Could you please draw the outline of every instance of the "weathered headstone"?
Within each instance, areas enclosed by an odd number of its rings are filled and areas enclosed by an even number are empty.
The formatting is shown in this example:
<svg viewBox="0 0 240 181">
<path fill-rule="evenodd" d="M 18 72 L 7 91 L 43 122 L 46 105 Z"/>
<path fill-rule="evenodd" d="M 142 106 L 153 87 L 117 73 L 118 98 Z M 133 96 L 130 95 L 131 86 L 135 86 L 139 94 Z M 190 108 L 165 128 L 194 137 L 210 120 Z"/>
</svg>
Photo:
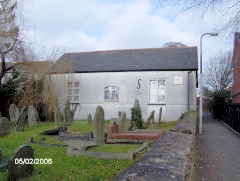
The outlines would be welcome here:
<svg viewBox="0 0 240 181">
<path fill-rule="evenodd" d="M 104 138 L 104 111 L 102 107 L 100 106 L 99 105 L 96 109 L 96 110 L 94 118 L 94 124 L 93 128 L 94 142 L 99 145 L 100 145 L 105 143 Z"/>
<path fill-rule="evenodd" d="M 11 122 L 16 123 L 17 120 L 19 116 L 19 110 L 15 104 L 11 104 L 9 108 L 9 112 L 10 120 Z"/>
<path fill-rule="evenodd" d="M 0 148 L 0 172 L 5 172 L 3 171 L 7 170 L 8 166 L 8 159 L 4 159 L 3 156 L 3 152 Z"/>
<path fill-rule="evenodd" d="M 137 99 L 135 99 L 134 106 L 133 108 L 137 109 L 141 109 L 140 108 L 139 100 Z"/>
<path fill-rule="evenodd" d="M 72 123 L 73 117 L 73 113 L 70 108 L 70 104 L 68 100 L 66 104 L 65 103 L 64 112 L 64 121 L 66 125 L 67 123 L 67 125 Z"/>
<path fill-rule="evenodd" d="M 21 145 L 21 146 L 17 148 L 13 155 L 9 160 L 8 165 L 8 180 L 14 180 L 14 181 L 20 178 L 26 177 L 30 176 L 33 172 L 34 168 L 34 164 L 31 164 L 31 161 L 34 161 L 34 151 L 32 147 L 28 145 Z"/>
<path fill-rule="evenodd" d="M 63 121 L 63 117 L 61 113 L 61 112 L 58 107 L 57 107 L 54 114 L 55 123 L 62 123 Z"/>
<path fill-rule="evenodd" d="M 81 151 L 87 151 L 88 149 L 89 148 L 97 146 L 97 144 L 92 141 L 76 140 L 65 140 L 65 142 L 64 140 L 65 144 L 75 149 L 77 149 Z"/>
<path fill-rule="evenodd" d="M 33 105 L 30 105 L 28 109 L 28 123 L 29 127 L 31 127 L 36 126 L 38 121 L 39 121 L 39 116 L 37 111 Z"/>
<path fill-rule="evenodd" d="M 0 120 L 0 136 L 4 136 L 10 133 L 10 121 L 5 117 L 1 117 Z"/>
<path fill-rule="evenodd" d="M 126 119 L 125 130 L 130 130 L 131 128 L 131 119 Z"/>
<path fill-rule="evenodd" d="M 90 113 L 87 117 L 87 120 L 88 124 L 92 124 L 93 122 L 91 114 Z"/>
<path fill-rule="evenodd" d="M 147 119 L 146 128 L 148 127 L 151 122 L 152 124 L 152 128 L 154 125 L 154 111 L 155 113 L 154 109 L 150 114 Z"/>
<path fill-rule="evenodd" d="M 160 124 L 161 123 L 162 113 L 162 108 L 161 106 L 159 112 L 158 123 Z"/>
<path fill-rule="evenodd" d="M 28 111 L 28 107 L 24 106 L 21 111 L 19 117 L 17 121 L 17 124 L 15 129 L 17 130 L 15 131 L 24 131 L 24 126 L 27 122 Z"/>
<path fill-rule="evenodd" d="M 126 130 L 126 113 L 125 112 L 121 112 L 121 114 L 119 120 L 119 130 L 122 131 Z"/>
</svg>

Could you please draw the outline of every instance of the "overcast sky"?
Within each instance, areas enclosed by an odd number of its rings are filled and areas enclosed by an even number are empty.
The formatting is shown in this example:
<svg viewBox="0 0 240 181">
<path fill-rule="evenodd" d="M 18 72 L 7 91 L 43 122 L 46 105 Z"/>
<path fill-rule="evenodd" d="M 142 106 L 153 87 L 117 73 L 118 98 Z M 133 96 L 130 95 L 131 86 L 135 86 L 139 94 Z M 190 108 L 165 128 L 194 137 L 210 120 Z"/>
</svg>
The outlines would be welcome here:
<svg viewBox="0 0 240 181">
<path fill-rule="evenodd" d="M 216 26 L 218 22 L 213 15 L 206 16 L 205 19 L 198 19 L 193 12 L 185 12 L 181 11 L 182 7 L 178 4 L 172 5 L 162 4 L 157 0 L 24 0 L 24 15 L 30 28 L 28 29 L 27 34 L 32 41 L 34 50 L 40 60 L 44 59 L 51 53 L 54 48 L 62 51 L 58 55 L 65 52 L 80 52 L 118 49 L 141 48 L 156 48 L 161 47 L 164 43 L 173 41 L 180 42 L 189 46 L 199 46 L 200 37 L 203 33 L 217 31 Z M 209 57 L 213 56 L 221 50 L 232 49 L 233 43 L 233 38 L 226 32 L 220 32 L 219 37 L 204 37 L 203 42 L 203 61 L 206 62 Z"/>
</svg>

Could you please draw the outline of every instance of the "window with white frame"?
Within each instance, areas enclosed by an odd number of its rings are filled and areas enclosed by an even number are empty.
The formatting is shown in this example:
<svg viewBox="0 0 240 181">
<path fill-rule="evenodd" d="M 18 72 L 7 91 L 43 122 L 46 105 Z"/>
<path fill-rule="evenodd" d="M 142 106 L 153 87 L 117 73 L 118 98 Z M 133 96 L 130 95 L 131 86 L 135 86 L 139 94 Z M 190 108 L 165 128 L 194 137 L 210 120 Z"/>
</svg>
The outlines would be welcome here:
<svg viewBox="0 0 240 181">
<path fill-rule="evenodd" d="M 149 103 L 152 104 L 165 104 L 166 102 L 166 80 L 164 79 L 156 79 L 154 80 L 150 80 L 149 93 Z"/>
<path fill-rule="evenodd" d="M 78 82 L 67 82 L 67 96 L 70 103 L 79 103 L 80 89 L 80 83 Z"/>
</svg>

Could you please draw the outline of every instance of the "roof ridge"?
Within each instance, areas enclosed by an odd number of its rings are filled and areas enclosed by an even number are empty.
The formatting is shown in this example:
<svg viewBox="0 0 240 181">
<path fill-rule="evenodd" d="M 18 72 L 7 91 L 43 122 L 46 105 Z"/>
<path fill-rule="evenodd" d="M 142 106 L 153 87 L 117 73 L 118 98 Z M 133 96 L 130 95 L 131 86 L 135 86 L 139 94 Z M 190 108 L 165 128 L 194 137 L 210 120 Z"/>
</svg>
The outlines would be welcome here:
<svg viewBox="0 0 240 181">
<path fill-rule="evenodd" d="M 104 50 L 97 50 L 93 51 L 77 52 L 68 52 L 64 53 L 64 55 L 73 54 L 81 54 L 94 53 L 109 52 L 123 51 L 132 50 L 152 50 L 167 49 L 181 49 L 194 48 L 198 46 L 188 46 L 186 47 L 166 47 L 150 48 L 138 48 L 120 49 Z"/>
</svg>

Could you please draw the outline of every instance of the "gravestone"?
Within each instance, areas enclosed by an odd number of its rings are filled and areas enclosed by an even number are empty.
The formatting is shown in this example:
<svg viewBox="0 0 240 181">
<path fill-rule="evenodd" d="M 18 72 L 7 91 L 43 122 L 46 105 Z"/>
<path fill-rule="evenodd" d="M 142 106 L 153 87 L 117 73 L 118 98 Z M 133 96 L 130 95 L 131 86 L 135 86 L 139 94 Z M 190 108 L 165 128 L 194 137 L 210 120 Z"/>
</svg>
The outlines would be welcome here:
<svg viewBox="0 0 240 181">
<path fill-rule="evenodd" d="M 34 160 L 34 151 L 32 147 L 28 145 L 21 145 L 21 146 L 17 148 L 13 155 L 9 160 L 8 165 L 8 180 L 17 180 L 17 179 L 30 176 L 33 172 L 34 168 L 34 164 L 30 164 L 30 160 Z M 16 163 L 20 160 L 24 160 L 26 162 Z"/>
<path fill-rule="evenodd" d="M 94 142 L 99 145 L 103 144 L 105 143 L 104 138 L 104 111 L 102 107 L 100 106 L 99 105 L 96 109 L 96 110 L 94 118 L 94 123 L 93 130 Z"/>
<path fill-rule="evenodd" d="M 63 117 L 61 113 L 61 112 L 58 107 L 57 107 L 54 114 L 55 123 L 62 123 L 63 121 Z"/>
<path fill-rule="evenodd" d="M 19 110 L 15 104 L 11 104 L 9 108 L 9 112 L 10 120 L 11 122 L 16 123 L 17 120 L 19 116 Z"/>
<path fill-rule="evenodd" d="M 137 99 L 135 99 L 134 106 L 133 108 L 137 109 L 141 109 L 140 108 L 139 100 Z"/>
<path fill-rule="evenodd" d="M 17 130 L 15 131 L 22 131 L 20 132 L 24 131 L 24 126 L 27 122 L 28 111 L 28 107 L 24 106 L 21 111 L 19 117 L 17 121 L 17 124 L 15 129 Z"/>
<path fill-rule="evenodd" d="M 1 117 L 0 120 L 0 136 L 4 136 L 10 133 L 10 121 L 5 117 Z"/>
<path fill-rule="evenodd" d="M 130 130 L 131 128 L 131 119 L 126 119 L 125 130 Z"/>
<path fill-rule="evenodd" d="M 119 130 L 122 131 L 126 130 L 126 113 L 125 112 L 121 112 L 119 120 Z"/>
<path fill-rule="evenodd" d="M 162 108 L 161 106 L 159 112 L 158 123 L 160 124 L 161 123 L 162 113 Z"/>
<path fill-rule="evenodd" d="M 37 111 L 33 105 L 30 105 L 28 109 L 28 123 L 29 127 L 31 127 L 36 126 L 38 121 L 39 121 L 39 116 Z"/>
<path fill-rule="evenodd" d="M 154 125 L 154 111 L 155 113 L 154 109 L 150 114 L 147 119 L 146 128 L 148 127 L 151 122 L 152 124 L 152 128 Z"/>
<path fill-rule="evenodd" d="M 65 124 L 69 125 L 70 124 L 72 123 L 73 118 L 73 114 L 70 108 L 70 104 L 68 100 L 64 108 L 64 120 Z"/>
<path fill-rule="evenodd" d="M 0 173 L 3 172 L 5 172 L 7 170 L 8 166 L 8 159 L 4 159 L 3 156 L 3 152 L 0 148 Z"/>
<path fill-rule="evenodd" d="M 87 120 L 88 124 L 92 124 L 93 122 L 91 114 L 90 113 L 87 117 Z"/>
</svg>

